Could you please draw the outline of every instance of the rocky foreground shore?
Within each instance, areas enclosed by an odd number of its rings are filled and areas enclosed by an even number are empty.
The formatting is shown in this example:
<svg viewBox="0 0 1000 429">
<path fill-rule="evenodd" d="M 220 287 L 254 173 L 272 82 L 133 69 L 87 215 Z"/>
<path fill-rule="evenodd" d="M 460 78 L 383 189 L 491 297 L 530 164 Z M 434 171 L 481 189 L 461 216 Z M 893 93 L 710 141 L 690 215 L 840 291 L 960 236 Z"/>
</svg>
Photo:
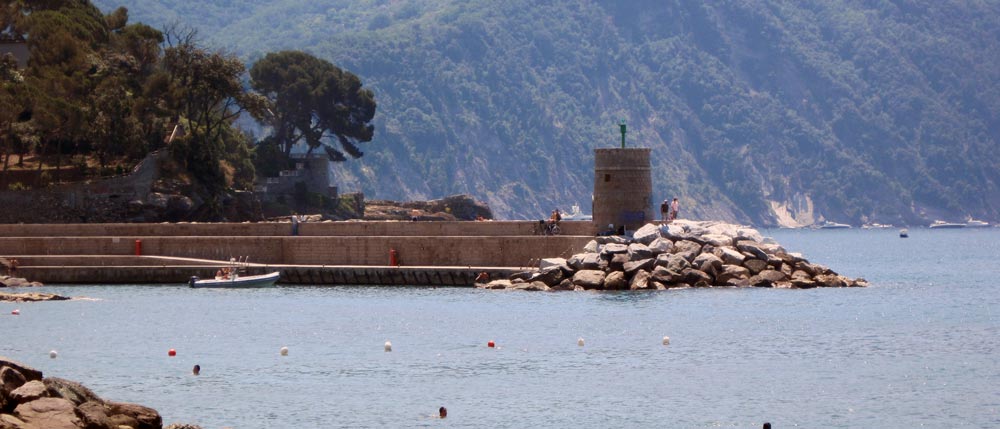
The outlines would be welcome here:
<svg viewBox="0 0 1000 429">
<path fill-rule="evenodd" d="M 811 263 L 799 254 L 788 252 L 772 239 L 763 237 L 756 229 L 726 223 L 677 220 L 668 225 L 647 224 L 635 232 L 632 237 L 614 236 L 598 237 L 586 245 L 583 252 L 566 259 L 556 258 L 542 259 L 538 268 L 512 274 L 510 278 L 478 283 L 479 288 L 547 291 L 566 290 L 662 290 L 671 288 L 720 286 L 741 287 L 809 288 L 820 287 L 863 287 L 868 285 L 864 278 L 852 279 L 838 274 L 826 266 Z"/>
<path fill-rule="evenodd" d="M 53 377 L 44 378 L 42 372 L 4 357 L 0 356 L 0 419 L 0 429 L 73 429 L 77 428 L 100 429 L 158 429 L 162 428 L 162 420 L 157 411 L 140 405 L 107 401 L 100 398 L 92 391 L 76 382 Z"/>
</svg>

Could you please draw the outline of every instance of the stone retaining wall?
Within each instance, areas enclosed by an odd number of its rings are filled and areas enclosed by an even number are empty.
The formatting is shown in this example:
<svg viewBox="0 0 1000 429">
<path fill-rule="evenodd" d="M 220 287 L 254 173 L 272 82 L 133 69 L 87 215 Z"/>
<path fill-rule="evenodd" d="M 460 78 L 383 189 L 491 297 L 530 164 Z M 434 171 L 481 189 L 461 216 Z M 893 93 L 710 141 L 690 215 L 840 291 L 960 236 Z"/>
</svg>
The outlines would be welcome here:
<svg viewBox="0 0 1000 429">
<path fill-rule="evenodd" d="M 150 191 L 152 184 L 159 176 L 159 162 L 168 152 L 160 150 L 150 154 L 138 164 L 130 174 L 87 182 L 54 185 L 49 187 L 18 191 L 0 190 L 0 207 L 17 207 L 18 210 L 0 210 L 0 222 L 6 223 L 27 222 L 76 222 L 85 219 L 94 222 L 106 222 L 126 220 L 128 200 L 143 199 Z M 0 236 L 11 236 L 5 231 L 0 231 Z"/>
<path fill-rule="evenodd" d="M 567 257 L 580 250 L 593 237 L 585 236 L 507 236 L 485 237 L 462 236 L 426 237 L 406 236 L 333 236 L 329 237 L 58 237 L 0 238 L 0 256 L 47 255 L 134 255 L 135 240 L 141 240 L 142 254 L 149 255 L 226 260 L 232 257 L 248 256 L 251 262 L 273 264 L 306 265 L 389 265 L 389 249 L 396 249 L 401 265 L 419 266 L 525 266 L 541 258 L 558 256 Z"/>
<path fill-rule="evenodd" d="M 291 223 L 262 222 L 258 223 L 165 223 L 159 224 L 137 223 L 85 224 L 0 224 L 0 237 L 83 237 L 172 236 L 289 236 L 291 232 Z M 342 222 L 300 223 L 299 236 L 497 236 L 534 235 L 538 221 L 489 221 L 481 222 L 459 221 L 428 222 L 372 221 L 346 221 Z M 582 235 L 593 236 L 596 232 L 591 222 L 579 221 L 562 221 L 560 225 L 563 235 Z"/>
</svg>

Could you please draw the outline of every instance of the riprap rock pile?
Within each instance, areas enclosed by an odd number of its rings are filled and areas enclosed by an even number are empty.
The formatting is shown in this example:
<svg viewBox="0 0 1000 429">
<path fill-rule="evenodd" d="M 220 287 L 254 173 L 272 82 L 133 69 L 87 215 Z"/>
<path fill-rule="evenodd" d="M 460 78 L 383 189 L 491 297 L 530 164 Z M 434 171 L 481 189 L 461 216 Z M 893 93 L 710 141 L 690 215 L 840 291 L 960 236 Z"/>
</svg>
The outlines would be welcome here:
<svg viewBox="0 0 1000 429">
<path fill-rule="evenodd" d="M 866 280 L 847 278 L 822 265 L 811 263 L 799 254 L 788 252 L 772 239 L 763 237 L 756 229 L 721 222 L 677 220 L 667 225 L 647 224 L 635 232 L 631 238 L 616 236 L 598 237 L 586 245 L 583 252 L 566 259 L 556 258 L 543 259 L 538 268 L 513 274 L 510 278 L 478 284 L 479 288 L 494 289 L 547 290 L 633 290 L 720 286 L 745 287 L 811 288 L 818 287 L 867 287 Z"/>
<path fill-rule="evenodd" d="M 53 377 L 43 378 L 42 372 L 0 356 L 0 428 L 6 429 L 33 428 L 69 429 L 74 428 L 99 429 L 162 429 L 162 419 L 158 412 L 150 408 L 135 404 L 106 401 L 100 398 L 89 389 L 75 382 Z"/>
</svg>

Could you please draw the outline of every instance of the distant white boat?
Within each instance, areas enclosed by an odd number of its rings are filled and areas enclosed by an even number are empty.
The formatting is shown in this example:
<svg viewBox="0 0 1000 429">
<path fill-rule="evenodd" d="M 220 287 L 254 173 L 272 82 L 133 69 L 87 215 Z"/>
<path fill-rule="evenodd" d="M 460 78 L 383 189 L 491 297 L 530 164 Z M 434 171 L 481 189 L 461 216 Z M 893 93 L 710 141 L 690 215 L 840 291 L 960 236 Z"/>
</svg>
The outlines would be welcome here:
<svg viewBox="0 0 1000 429">
<path fill-rule="evenodd" d="M 963 228 L 967 225 L 963 223 L 953 223 L 937 220 L 932 223 L 928 228 L 939 228 L 944 229 Z"/>
<path fill-rule="evenodd" d="M 991 225 L 987 222 L 978 220 L 970 219 L 970 220 L 966 222 L 965 226 L 971 228 L 977 228 L 988 227 Z"/>
<path fill-rule="evenodd" d="M 592 215 L 587 214 L 583 214 L 579 205 L 575 203 L 567 214 L 562 215 L 562 220 L 592 220 Z"/>
<path fill-rule="evenodd" d="M 910 235 L 908 235 L 908 230 L 904 228 L 900 230 L 899 235 L 902 238 L 906 238 Z"/>
<path fill-rule="evenodd" d="M 888 229 L 893 227 L 893 225 L 889 224 L 872 223 L 870 224 L 866 224 L 861 227 L 864 229 Z"/>
<path fill-rule="evenodd" d="M 827 221 L 819 226 L 819 229 L 848 229 L 852 227 L 847 224 L 838 223 L 829 221 Z"/>
</svg>

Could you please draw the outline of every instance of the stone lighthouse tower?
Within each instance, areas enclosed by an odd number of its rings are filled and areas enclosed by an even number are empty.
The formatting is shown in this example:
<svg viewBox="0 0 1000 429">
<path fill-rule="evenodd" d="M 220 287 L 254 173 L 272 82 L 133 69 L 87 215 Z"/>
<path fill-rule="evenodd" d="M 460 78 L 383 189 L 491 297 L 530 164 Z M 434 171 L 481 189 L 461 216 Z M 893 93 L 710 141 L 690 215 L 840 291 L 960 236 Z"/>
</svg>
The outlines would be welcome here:
<svg viewBox="0 0 1000 429">
<path fill-rule="evenodd" d="M 653 221 L 652 186 L 650 162 L 651 148 L 625 148 L 626 123 L 623 119 L 620 124 L 622 139 L 621 148 L 595 148 L 595 164 L 593 214 L 593 222 L 598 231 L 605 231 L 610 224 L 616 229 L 635 230 L 646 223 Z"/>
</svg>

